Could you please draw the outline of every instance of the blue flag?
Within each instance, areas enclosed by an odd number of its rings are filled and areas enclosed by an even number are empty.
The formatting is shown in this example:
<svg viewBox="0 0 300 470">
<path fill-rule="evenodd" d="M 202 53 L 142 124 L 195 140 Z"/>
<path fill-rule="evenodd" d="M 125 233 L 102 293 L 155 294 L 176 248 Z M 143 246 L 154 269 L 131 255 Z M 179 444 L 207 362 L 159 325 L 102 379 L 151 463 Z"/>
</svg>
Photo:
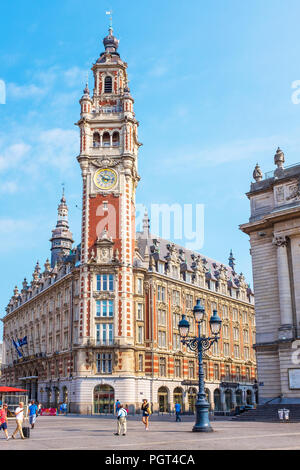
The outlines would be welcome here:
<svg viewBox="0 0 300 470">
<path fill-rule="evenodd" d="M 17 340 L 17 344 L 12 338 L 12 342 L 17 352 L 19 357 L 22 357 L 23 355 L 19 349 L 19 344 Z"/>
<path fill-rule="evenodd" d="M 19 347 L 21 347 L 25 345 L 27 345 L 27 336 L 23 337 L 25 338 L 19 339 L 18 338 L 18 343 L 17 343 Z"/>
</svg>

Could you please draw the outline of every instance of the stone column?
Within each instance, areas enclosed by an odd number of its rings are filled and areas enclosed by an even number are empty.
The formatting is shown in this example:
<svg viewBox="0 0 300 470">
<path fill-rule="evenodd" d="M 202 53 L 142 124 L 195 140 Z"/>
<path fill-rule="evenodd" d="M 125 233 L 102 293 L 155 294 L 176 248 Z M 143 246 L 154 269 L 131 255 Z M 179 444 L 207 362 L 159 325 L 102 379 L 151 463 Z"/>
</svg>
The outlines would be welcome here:
<svg viewBox="0 0 300 470">
<path fill-rule="evenodd" d="M 37 400 L 37 395 L 38 385 L 38 381 L 34 379 L 32 382 L 32 398 L 35 400 Z"/>
<path fill-rule="evenodd" d="M 296 235 L 294 236 L 290 236 L 291 250 L 292 263 L 293 269 L 293 284 L 295 304 L 296 315 L 297 329 L 297 337 L 299 337 L 300 331 L 300 235 Z"/>
<path fill-rule="evenodd" d="M 246 395 L 246 390 L 242 390 L 242 405 L 246 405 L 247 404 Z"/>
<path fill-rule="evenodd" d="M 287 251 L 287 238 L 283 236 L 274 235 L 273 244 L 277 246 L 277 257 L 278 279 L 279 297 L 281 320 L 281 324 L 278 335 L 279 339 L 288 339 L 292 338 L 293 334 L 293 321 L 292 306 L 291 293 L 289 269 Z"/>
<path fill-rule="evenodd" d="M 225 390 L 220 390 L 221 394 L 220 396 L 221 404 L 221 409 L 222 411 L 226 411 L 226 403 L 225 394 Z"/>
<path fill-rule="evenodd" d="M 231 395 L 232 407 L 235 409 L 237 405 L 236 398 L 236 390 L 234 389 L 231 390 Z"/>
<path fill-rule="evenodd" d="M 252 388 L 251 391 L 251 400 L 253 405 L 256 406 L 256 400 L 255 389 Z"/>
</svg>

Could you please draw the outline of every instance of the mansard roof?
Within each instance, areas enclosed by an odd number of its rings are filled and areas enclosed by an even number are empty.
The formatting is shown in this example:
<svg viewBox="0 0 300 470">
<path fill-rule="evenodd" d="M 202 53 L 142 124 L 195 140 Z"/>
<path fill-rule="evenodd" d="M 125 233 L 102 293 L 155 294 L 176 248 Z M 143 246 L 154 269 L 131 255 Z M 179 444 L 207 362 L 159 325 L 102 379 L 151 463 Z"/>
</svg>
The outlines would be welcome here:
<svg viewBox="0 0 300 470">
<path fill-rule="evenodd" d="M 224 264 L 197 252 L 188 249 L 172 242 L 151 234 L 144 231 L 144 232 L 136 232 L 137 245 L 140 255 L 145 259 L 148 255 L 153 257 L 156 262 L 158 261 L 165 262 L 172 261 L 180 265 L 180 271 L 185 272 L 183 271 L 194 273 L 196 265 L 195 260 L 200 261 L 205 270 L 205 275 L 207 280 L 219 281 L 221 272 L 223 274 L 228 283 L 229 287 L 240 288 L 240 281 L 245 282 L 243 274 L 242 273 L 238 275 L 232 267 Z M 248 285 L 249 293 L 253 294 L 251 290 Z M 174 254 L 172 260 L 172 252 Z"/>
</svg>

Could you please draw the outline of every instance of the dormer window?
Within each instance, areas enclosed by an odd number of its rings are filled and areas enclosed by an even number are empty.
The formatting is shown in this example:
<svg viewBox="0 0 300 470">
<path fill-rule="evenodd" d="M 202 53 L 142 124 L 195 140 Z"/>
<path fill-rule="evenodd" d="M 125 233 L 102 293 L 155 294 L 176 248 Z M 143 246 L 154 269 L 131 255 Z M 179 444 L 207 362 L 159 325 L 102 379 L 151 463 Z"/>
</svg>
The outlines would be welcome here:
<svg viewBox="0 0 300 470">
<path fill-rule="evenodd" d="M 112 78 L 111 76 L 107 76 L 105 79 L 104 88 L 104 93 L 112 93 Z"/>
</svg>

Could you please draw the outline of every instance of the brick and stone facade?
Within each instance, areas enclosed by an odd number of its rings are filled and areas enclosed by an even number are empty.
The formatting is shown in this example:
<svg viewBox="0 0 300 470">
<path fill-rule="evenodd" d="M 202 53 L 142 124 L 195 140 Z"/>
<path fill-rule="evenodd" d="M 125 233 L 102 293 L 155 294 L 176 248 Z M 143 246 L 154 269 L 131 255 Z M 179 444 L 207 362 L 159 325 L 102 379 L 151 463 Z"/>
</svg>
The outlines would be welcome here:
<svg viewBox="0 0 300 470">
<path fill-rule="evenodd" d="M 197 387 L 197 363 L 195 355 L 180 343 L 178 323 L 183 313 L 187 315 L 192 326 L 192 333 L 196 333 L 191 309 L 200 297 L 207 313 L 204 332 L 209 334 L 208 323 L 212 310 L 216 308 L 223 321 L 221 340 L 206 356 L 205 362 L 207 394 L 212 408 L 228 411 L 238 403 L 256 403 L 256 363 L 253 348 L 255 325 L 253 294 L 242 274 L 236 274 L 234 259 L 231 252 L 228 266 L 152 235 L 150 231 L 150 222 L 146 214 L 142 232 L 135 232 L 135 191 L 140 178 L 138 172 L 138 124 L 134 112 L 134 102 L 128 86 L 127 65 L 117 52 L 118 41 L 109 29 L 109 34 L 104 40 L 105 50 L 93 66 L 94 86 L 92 97 L 87 84 L 80 102 L 81 114 L 77 124 L 80 130 L 80 153 L 77 158 L 82 172 L 82 201 L 81 244 L 72 249 L 72 236 L 67 223 L 67 207 L 64 195 L 59 207 L 58 222 L 52 237 L 52 264 L 47 261 L 43 273 L 37 263 L 30 285 L 25 280 L 21 292 L 16 287 L 4 317 L 5 366 L 3 370 L 3 379 L 6 383 L 27 386 L 32 397 L 49 404 L 67 400 L 71 411 L 83 413 L 111 413 L 116 398 L 128 405 L 131 411 L 139 410 L 143 398 L 150 400 L 154 410 L 166 411 L 173 408 L 175 400 L 182 401 L 184 411 L 194 411 Z M 23 358 L 18 358 L 11 339 L 28 337 L 28 345 L 23 347 Z M 61 246 L 59 253 L 55 246 Z"/>
</svg>

